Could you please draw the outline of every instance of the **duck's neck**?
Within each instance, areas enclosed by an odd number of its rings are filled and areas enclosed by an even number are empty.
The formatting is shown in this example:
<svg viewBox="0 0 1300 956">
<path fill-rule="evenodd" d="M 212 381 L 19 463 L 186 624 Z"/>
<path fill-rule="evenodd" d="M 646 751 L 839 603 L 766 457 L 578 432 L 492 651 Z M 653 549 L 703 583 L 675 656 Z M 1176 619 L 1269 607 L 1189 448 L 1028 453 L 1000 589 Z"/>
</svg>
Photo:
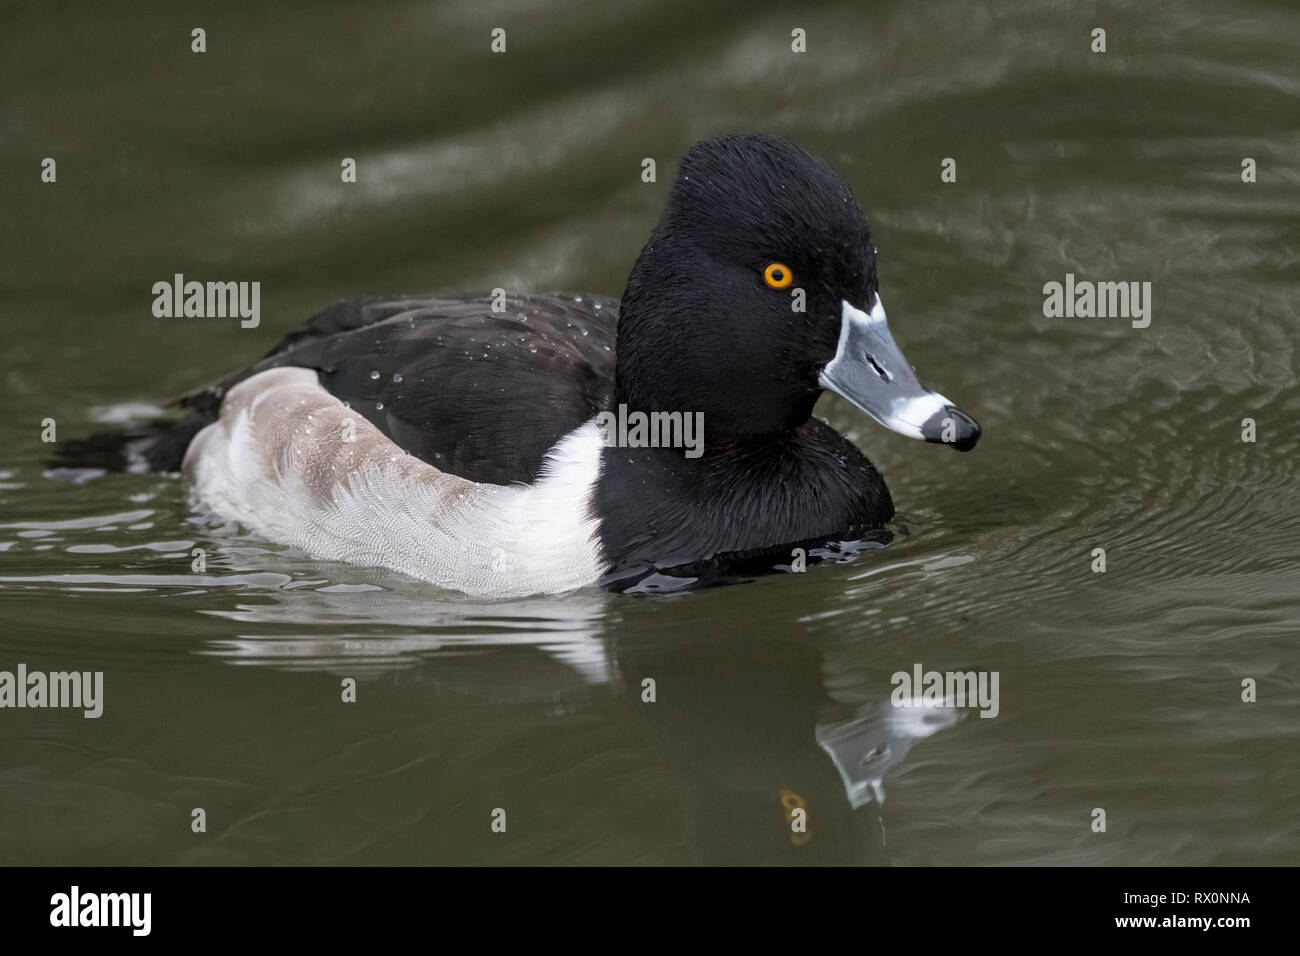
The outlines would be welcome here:
<svg viewBox="0 0 1300 956">
<path fill-rule="evenodd" d="M 682 448 L 605 447 L 595 501 L 605 558 L 616 571 L 634 574 L 639 568 L 680 566 L 726 554 L 762 551 L 812 539 L 843 540 L 857 530 L 882 524 L 893 516 L 892 500 L 878 472 L 858 449 L 824 423 L 815 419 L 779 438 L 709 441 L 698 458 L 687 457 Z"/>
</svg>

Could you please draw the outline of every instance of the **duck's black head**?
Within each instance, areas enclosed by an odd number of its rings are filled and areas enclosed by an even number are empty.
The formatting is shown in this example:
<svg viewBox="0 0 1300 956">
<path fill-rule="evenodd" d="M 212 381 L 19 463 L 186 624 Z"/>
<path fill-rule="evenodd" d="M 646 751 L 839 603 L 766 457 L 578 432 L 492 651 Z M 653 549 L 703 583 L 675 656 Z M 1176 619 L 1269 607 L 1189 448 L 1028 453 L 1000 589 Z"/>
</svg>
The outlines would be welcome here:
<svg viewBox="0 0 1300 956">
<path fill-rule="evenodd" d="M 699 142 L 683 157 L 662 219 L 636 262 L 620 310 L 617 350 L 617 400 L 638 411 L 702 412 L 708 441 L 786 433 L 807 421 L 824 387 L 833 389 L 888 427 L 907 435 L 968 450 L 980 436 L 978 424 L 921 384 L 891 338 L 878 292 L 875 249 L 866 219 L 850 189 L 824 161 L 777 137 L 748 133 Z"/>
</svg>

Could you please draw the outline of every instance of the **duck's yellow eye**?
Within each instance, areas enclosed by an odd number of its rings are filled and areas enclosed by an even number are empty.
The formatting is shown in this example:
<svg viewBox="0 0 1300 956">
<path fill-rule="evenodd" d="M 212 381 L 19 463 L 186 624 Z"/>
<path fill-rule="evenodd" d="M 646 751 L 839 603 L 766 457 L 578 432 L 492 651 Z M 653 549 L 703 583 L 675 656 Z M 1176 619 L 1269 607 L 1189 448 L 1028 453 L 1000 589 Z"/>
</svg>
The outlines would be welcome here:
<svg viewBox="0 0 1300 956">
<path fill-rule="evenodd" d="M 787 288 L 793 281 L 793 274 L 791 269 L 782 263 L 773 262 L 766 267 L 763 274 L 766 283 L 773 288 Z"/>
</svg>

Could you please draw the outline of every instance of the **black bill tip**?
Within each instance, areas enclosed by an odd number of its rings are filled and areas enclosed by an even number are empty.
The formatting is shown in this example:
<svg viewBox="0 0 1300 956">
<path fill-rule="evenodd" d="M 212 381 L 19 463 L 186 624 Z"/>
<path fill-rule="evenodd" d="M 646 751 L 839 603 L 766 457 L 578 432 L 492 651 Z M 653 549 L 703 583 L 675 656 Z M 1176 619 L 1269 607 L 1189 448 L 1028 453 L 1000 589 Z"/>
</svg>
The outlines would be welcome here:
<svg viewBox="0 0 1300 956">
<path fill-rule="evenodd" d="M 933 415 L 922 427 L 922 434 L 927 442 L 947 444 L 956 450 L 964 452 L 973 449 L 981 436 L 981 428 L 975 420 L 954 406 L 946 405 L 943 409 Z"/>
</svg>

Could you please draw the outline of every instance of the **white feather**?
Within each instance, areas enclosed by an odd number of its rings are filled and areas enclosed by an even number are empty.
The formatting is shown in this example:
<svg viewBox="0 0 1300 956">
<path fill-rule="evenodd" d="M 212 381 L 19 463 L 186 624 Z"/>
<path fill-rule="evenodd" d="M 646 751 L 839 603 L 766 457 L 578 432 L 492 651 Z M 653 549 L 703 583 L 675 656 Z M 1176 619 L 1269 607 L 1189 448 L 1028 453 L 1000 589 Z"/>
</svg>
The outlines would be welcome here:
<svg viewBox="0 0 1300 956">
<path fill-rule="evenodd" d="M 230 390 L 223 402 L 219 419 L 196 435 L 181 466 L 200 501 L 223 518 L 236 520 L 267 539 L 294 546 L 322 558 L 387 567 L 439 585 L 484 597 L 508 597 L 559 592 L 593 583 L 605 572 L 590 502 L 599 472 L 602 443 L 594 419 L 565 435 L 550 451 L 534 484 L 506 486 L 466 481 L 406 454 L 373 425 L 321 388 L 314 370 L 281 367 L 256 374 Z"/>
</svg>

